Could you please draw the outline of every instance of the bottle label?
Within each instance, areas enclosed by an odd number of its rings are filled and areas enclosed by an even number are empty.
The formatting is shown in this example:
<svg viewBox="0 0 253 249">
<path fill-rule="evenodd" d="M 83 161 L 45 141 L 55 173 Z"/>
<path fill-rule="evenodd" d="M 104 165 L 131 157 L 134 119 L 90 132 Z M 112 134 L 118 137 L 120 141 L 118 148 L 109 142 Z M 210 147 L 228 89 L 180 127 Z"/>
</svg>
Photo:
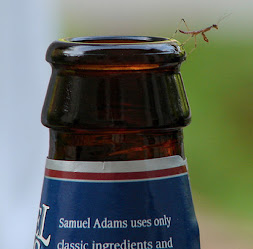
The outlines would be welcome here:
<svg viewBox="0 0 253 249">
<path fill-rule="evenodd" d="M 130 161 L 96 162 L 64 161 L 47 159 L 45 174 L 34 245 L 34 249 L 46 248 L 51 249 L 163 249 L 167 248 L 186 249 L 200 249 L 198 227 L 194 212 L 188 176 L 186 161 L 179 156 L 172 156 L 154 159 Z"/>
</svg>

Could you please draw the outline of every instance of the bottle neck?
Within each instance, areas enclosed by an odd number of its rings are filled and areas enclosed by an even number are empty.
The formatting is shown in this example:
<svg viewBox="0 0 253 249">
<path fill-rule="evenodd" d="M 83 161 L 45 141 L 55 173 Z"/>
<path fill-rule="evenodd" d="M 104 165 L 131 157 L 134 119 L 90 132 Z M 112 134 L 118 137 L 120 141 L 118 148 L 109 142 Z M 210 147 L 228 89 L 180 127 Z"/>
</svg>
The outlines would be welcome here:
<svg viewBox="0 0 253 249">
<path fill-rule="evenodd" d="M 143 131 L 139 130 L 129 131 L 114 131 L 102 132 L 100 133 L 96 131 L 62 131 L 50 129 L 50 146 L 48 158 L 58 160 L 90 161 L 115 161 L 136 160 L 140 160 L 163 157 L 178 155 L 182 156 L 184 159 L 183 136 L 182 129 L 158 130 L 160 131 L 153 130 Z"/>
</svg>

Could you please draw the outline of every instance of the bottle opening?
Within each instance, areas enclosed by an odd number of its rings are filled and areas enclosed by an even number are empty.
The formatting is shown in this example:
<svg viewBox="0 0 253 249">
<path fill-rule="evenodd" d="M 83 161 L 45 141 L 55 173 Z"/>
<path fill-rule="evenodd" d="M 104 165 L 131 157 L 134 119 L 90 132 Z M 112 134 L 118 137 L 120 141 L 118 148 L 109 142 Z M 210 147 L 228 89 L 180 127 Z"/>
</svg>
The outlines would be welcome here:
<svg viewBox="0 0 253 249">
<path fill-rule="evenodd" d="M 111 37 L 86 37 L 70 38 L 69 40 L 70 42 L 86 44 L 115 44 L 113 45 L 122 44 L 129 44 L 136 43 L 138 44 L 143 43 L 164 42 L 169 41 L 169 39 L 168 38 L 154 37 L 149 37 L 129 36 L 123 36 L 125 37 L 119 36 L 113 36 Z M 67 38 L 66 41 L 68 40 Z"/>
<path fill-rule="evenodd" d="M 163 68 L 168 68 L 168 70 L 177 70 L 180 66 L 181 62 L 185 60 L 185 51 L 179 42 L 173 39 L 161 37 L 137 36 L 92 36 L 88 37 L 63 38 L 53 42 L 50 46 L 47 52 L 47 61 L 53 64 L 62 64 L 74 70 L 145 70 Z"/>
</svg>

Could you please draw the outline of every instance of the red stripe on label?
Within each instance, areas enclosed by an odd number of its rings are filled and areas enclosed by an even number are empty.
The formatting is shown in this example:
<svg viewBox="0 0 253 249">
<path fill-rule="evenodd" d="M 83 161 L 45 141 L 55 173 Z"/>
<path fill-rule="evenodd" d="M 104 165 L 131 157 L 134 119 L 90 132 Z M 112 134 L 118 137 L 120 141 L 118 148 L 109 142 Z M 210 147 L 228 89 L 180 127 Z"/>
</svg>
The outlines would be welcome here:
<svg viewBox="0 0 253 249">
<path fill-rule="evenodd" d="M 150 171 L 136 172 L 132 172 L 110 173 L 96 173 L 78 172 L 74 172 L 60 171 L 48 169 L 46 168 L 45 172 L 45 176 L 56 178 L 68 179 L 79 180 L 134 180 L 145 179 L 163 177 L 176 175 L 184 173 L 188 172 L 187 171 L 187 169 L 185 165 L 182 166 L 166 169 Z"/>
</svg>

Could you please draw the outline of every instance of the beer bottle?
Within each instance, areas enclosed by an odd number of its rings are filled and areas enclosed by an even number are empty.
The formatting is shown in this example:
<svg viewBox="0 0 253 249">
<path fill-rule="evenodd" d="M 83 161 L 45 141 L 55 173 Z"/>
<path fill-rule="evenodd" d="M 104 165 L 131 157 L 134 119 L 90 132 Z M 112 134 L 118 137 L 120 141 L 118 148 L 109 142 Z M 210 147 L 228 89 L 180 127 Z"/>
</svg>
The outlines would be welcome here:
<svg viewBox="0 0 253 249">
<path fill-rule="evenodd" d="M 193 205 L 188 177 L 187 163 L 184 152 L 182 128 L 189 124 L 191 116 L 180 72 L 180 65 L 185 59 L 185 52 L 177 41 L 158 37 L 115 36 L 113 37 L 88 37 L 61 39 L 52 43 L 48 49 L 46 58 L 52 67 L 52 73 L 42 113 L 42 122 L 50 131 L 50 146 L 47 161 L 34 245 L 34 249 L 44 248 L 53 249 L 159 249 L 163 248 L 190 249 L 199 249 L 199 233 Z"/>
</svg>

